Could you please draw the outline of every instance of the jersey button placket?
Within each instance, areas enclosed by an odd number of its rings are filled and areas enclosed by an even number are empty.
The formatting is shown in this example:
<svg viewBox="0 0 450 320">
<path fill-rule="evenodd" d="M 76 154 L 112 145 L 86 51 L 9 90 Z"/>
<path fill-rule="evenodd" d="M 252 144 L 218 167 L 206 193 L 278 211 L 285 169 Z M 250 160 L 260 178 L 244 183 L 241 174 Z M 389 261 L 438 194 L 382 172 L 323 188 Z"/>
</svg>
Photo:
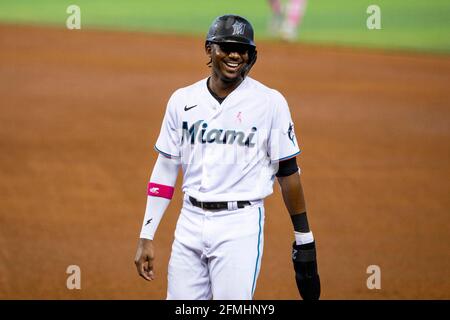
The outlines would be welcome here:
<svg viewBox="0 0 450 320">
<path fill-rule="evenodd" d="M 204 155 L 204 158 L 202 164 L 202 185 L 206 188 L 208 189 L 211 182 L 210 179 L 210 174 L 208 168 L 208 162 L 209 164 L 212 160 L 212 156 L 210 155 L 211 151 L 211 149 L 210 148 L 206 148 Z"/>
<path fill-rule="evenodd" d="M 212 116 L 210 120 L 212 120 L 218 117 L 221 113 L 223 109 L 225 102 L 224 100 L 221 104 L 216 100 L 214 98 L 214 100 L 211 106 L 213 110 L 214 111 Z"/>
<path fill-rule="evenodd" d="M 203 145 L 205 149 L 204 148 L 202 163 L 202 184 L 205 188 L 209 188 L 209 186 L 211 182 L 211 177 L 210 173 L 208 169 L 214 160 L 213 148 L 210 147 L 208 141 Z M 209 129 L 215 127 L 215 117 L 221 112 L 219 111 L 218 111 L 209 118 L 207 122 L 209 126 Z M 205 134 L 205 140 L 206 140 L 206 135 L 208 134 Z"/>
</svg>

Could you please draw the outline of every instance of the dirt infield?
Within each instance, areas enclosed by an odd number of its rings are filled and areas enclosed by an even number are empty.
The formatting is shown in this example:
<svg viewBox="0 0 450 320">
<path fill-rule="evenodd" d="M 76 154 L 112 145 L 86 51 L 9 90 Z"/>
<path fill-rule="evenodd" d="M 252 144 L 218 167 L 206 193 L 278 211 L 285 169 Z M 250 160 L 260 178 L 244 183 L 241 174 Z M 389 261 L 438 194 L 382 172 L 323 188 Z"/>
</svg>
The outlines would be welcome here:
<svg viewBox="0 0 450 320">
<path fill-rule="evenodd" d="M 149 284 L 137 276 L 133 261 L 146 199 L 146 186 L 156 155 L 152 148 L 157 136 L 167 100 L 172 91 L 209 75 L 202 39 L 134 33 L 83 31 L 2 25 L 0 32 L 0 298 L 133 299 L 165 299 L 166 271 L 174 229 L 181 202 L 181 193 L 178 189 L 157 233 L 156 281 Z M 303 153 L 299 158 L 311 225 L 318 243 L 318 256 L 324 299 L 382 299 L 450 298 L 449 166 L 450 110 L 450 60 L 448 56 L 417 55 L 270 43 L 260 43 L 259 59 L 251 76 L 281 91 L 289 101 Z M 263 263 L 255 299 L 299 299 L 290 259 L 291 224 L 276 185 L 275 194 L 266 200 L 266 227 Z M 81 290 L 68 290 L 66 269 L 70 264 L 81 267 Z M 381 290 L 369 290 L 366 285 L 368 265 L 378 265 L 381 269 Z"/>
</svg>

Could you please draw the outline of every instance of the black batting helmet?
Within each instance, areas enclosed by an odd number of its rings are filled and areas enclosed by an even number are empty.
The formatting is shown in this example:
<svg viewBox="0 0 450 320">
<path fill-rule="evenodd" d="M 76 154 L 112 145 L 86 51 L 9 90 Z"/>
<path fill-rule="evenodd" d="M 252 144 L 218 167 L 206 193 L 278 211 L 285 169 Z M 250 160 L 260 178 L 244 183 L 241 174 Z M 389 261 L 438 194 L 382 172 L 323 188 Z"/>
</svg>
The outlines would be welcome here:
<svg viewBox="0 0 450 320">
<path fill-rule="evenodd" d="M 206 43 L 210 42 L 215 43 L 221 43 L 225 42 L 236 43 L 247 45 L 254 47 L 256 47 L 254 40 L 254 33 L 253 28 L 249 21 L 242 17 L 237 15 L 224 15 L 216 18 L 211 25 L 209 29 L 208 33 L 206 37 Z"/>
</svg>

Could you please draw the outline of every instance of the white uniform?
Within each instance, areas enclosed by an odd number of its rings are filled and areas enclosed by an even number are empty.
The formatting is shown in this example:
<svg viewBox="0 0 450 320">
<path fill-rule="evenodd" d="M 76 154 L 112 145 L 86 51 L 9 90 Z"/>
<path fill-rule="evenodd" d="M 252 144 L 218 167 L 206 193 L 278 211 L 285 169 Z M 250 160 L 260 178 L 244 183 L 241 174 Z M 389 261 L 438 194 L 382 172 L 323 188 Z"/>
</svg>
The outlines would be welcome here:
<svg viewBox="0 0 450 320">
<path fill-rule="evenodd" d="M 279 161 L 291 158 L 300 153 L 287 103 L 283 96 L 276 91 L 247 76 L 243 82 L 220 103 L 212 96 L 207 87 L 207 78 L 190 86 L 177 90 L 170 98 L 155 149 L 163 155 L 181 160 L 183 174 L 182 190 L 185 194 L 183 205 L 177 225 L 169 264 L 168 299 L 252 299 L 262 259 L 264 216 L 263 199 L 273 192 L 273 184 Z M 228 209 L 218 210 L 205 210 L 191 204 L 189 196 L 203 202 L 228 202 Z M 238 209 L 236 201 L 250 201 L 251 205 Z"/>
</svg>

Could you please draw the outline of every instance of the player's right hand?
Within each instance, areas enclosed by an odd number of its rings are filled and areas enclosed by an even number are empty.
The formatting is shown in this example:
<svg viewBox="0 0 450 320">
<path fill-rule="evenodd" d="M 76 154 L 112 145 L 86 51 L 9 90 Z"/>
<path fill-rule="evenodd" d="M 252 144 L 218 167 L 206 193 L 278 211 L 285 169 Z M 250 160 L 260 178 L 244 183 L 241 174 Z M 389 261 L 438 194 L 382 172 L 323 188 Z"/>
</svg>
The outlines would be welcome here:
<svg viewBox="0 0 450 320">
<path fill-rule="evenodd" d="M 301 245 L 297 245 L 294 240 L 293 246 L 292 257 L 296 276 L 295 276 L 298 289 L 303 300 L 318 300 L 320 296 L 321 290 L 320 278 L 318 272 L 315 241 L 311 243 Z"/>
<path fill-rule="evenodd" d="M 148 239 L 141 238 L 139 241 L 135 259 L 135 264 L 139 275 L 148 281 L 154 280 L 153 264 L 154 256 L 153 241 Z"/>
</svg>

